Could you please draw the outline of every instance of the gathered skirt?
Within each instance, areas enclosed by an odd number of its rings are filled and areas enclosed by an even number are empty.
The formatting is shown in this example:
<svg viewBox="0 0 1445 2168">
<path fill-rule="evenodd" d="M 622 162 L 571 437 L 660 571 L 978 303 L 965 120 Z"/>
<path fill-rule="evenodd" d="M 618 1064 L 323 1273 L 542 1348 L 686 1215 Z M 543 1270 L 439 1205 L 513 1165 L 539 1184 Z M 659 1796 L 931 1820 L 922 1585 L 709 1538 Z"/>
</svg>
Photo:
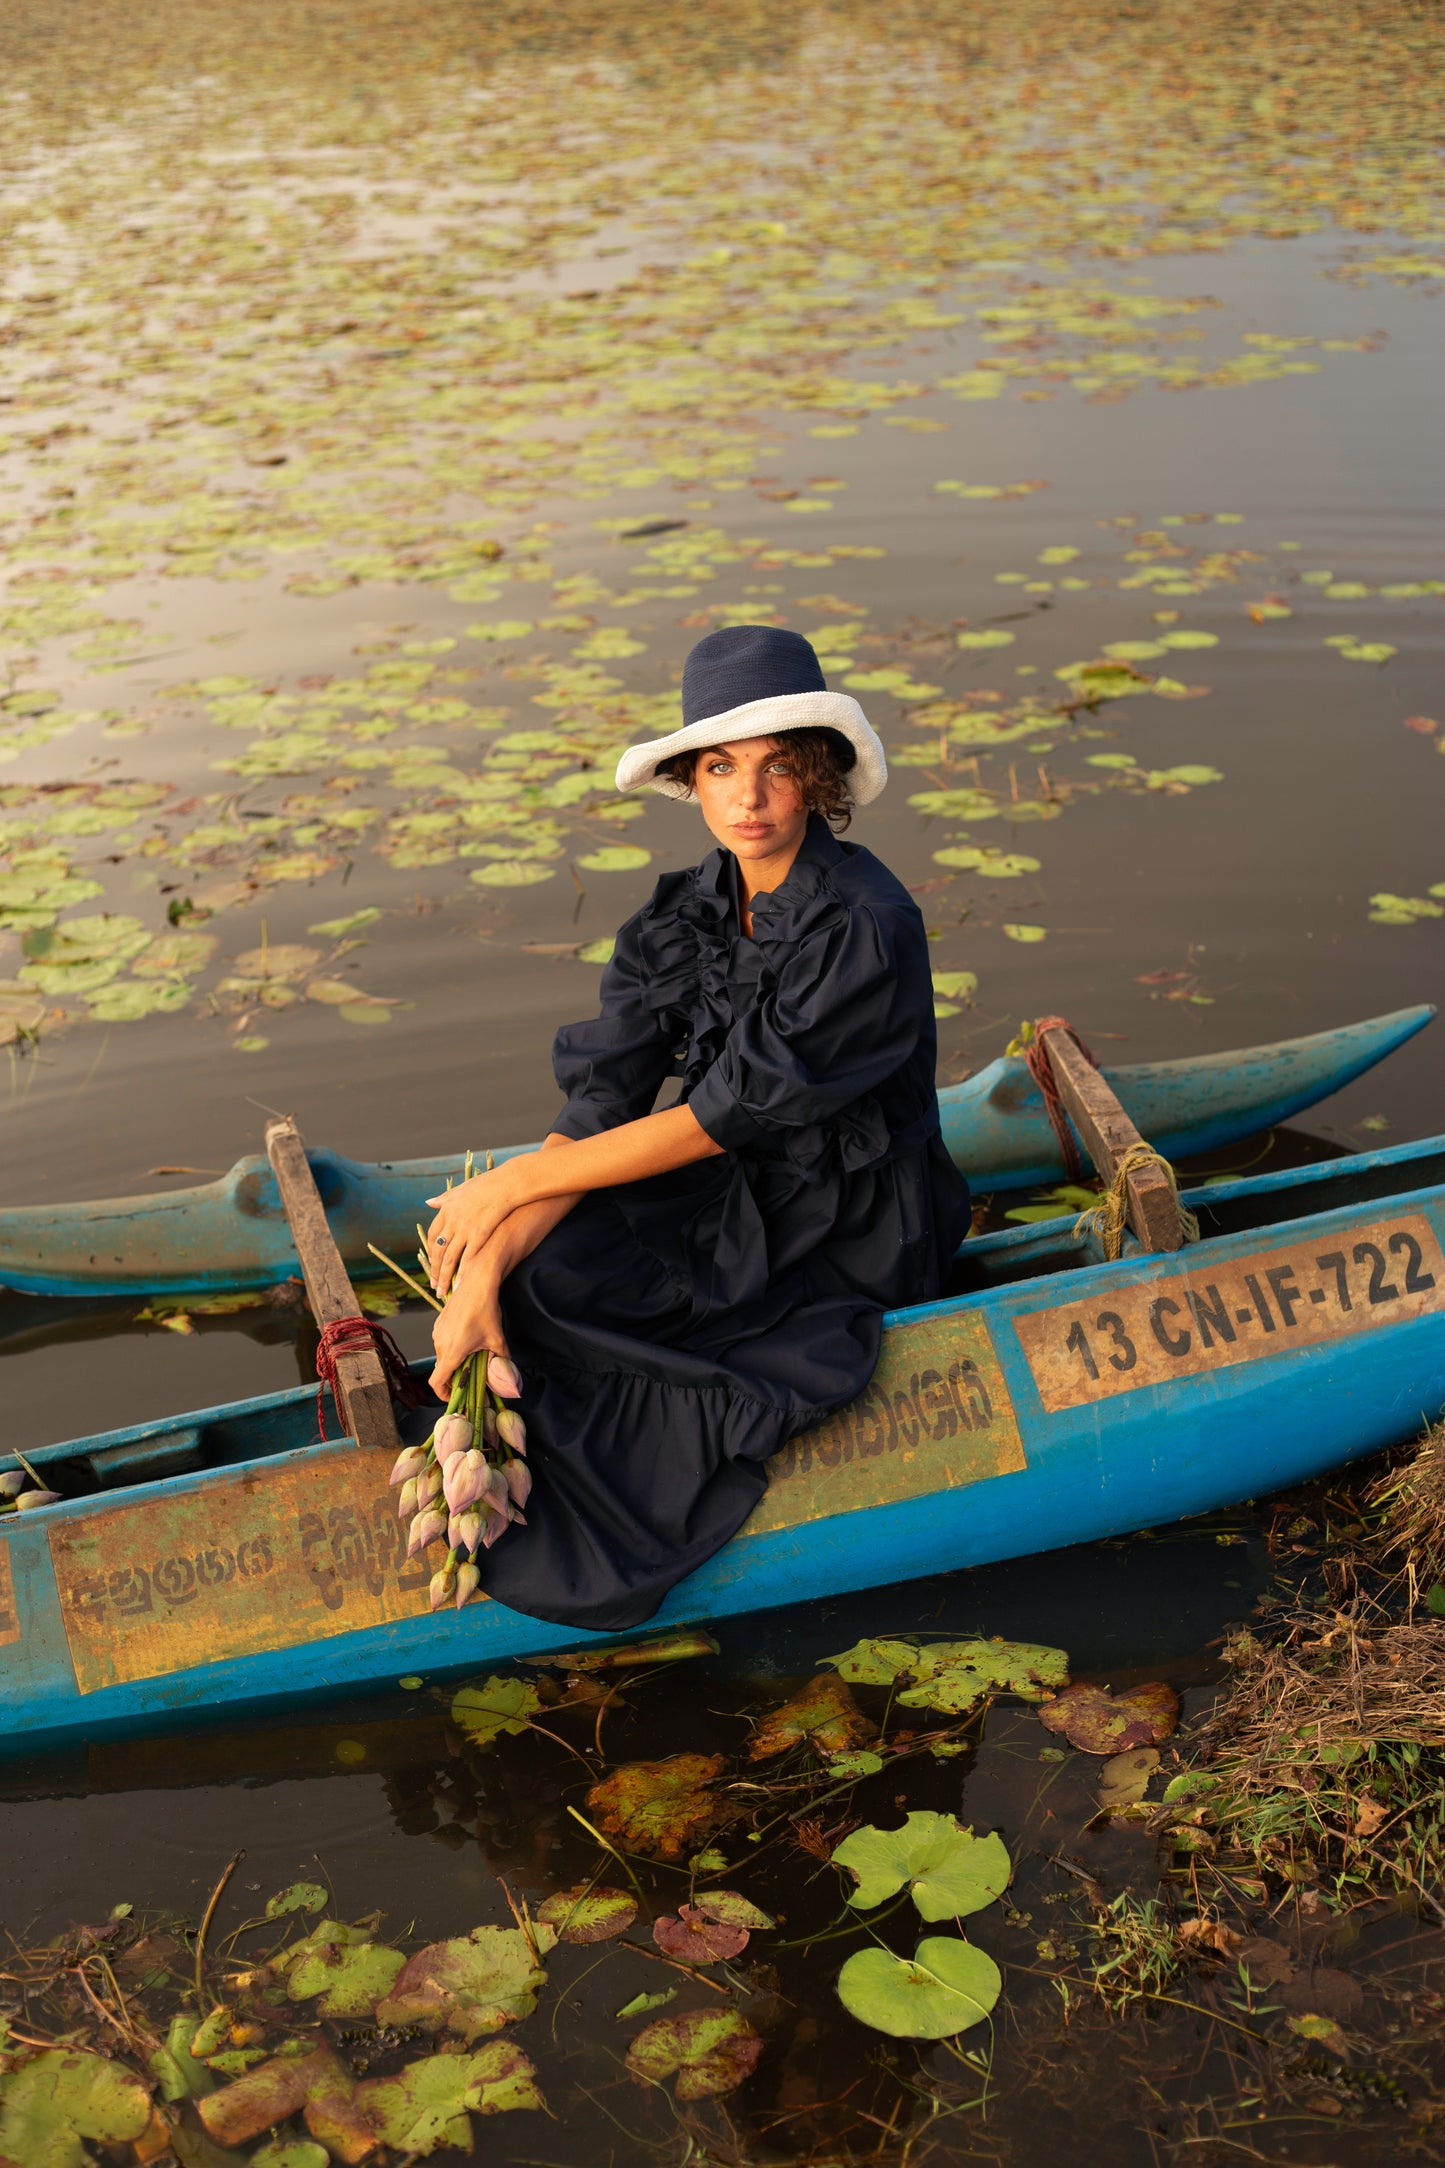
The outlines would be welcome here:
<svg viewBox="0 0 1445 2168">
<path fill-rule="evenodd" d="M 483 1592 L 517 1611 L 573 1627 L 607 1631 L 634 1628 L 649 1619 L 671 1586 L 711 1557 L 744 1522 L 766 1486 L 766 1461 L 788 1441 L 862 1392 L 877 1364 L 883 1311 L 937 1298 L 968 1224 L 968 1189 L 935 1135 L 860 1170 L 819 1183 L 785 1161 L 727 1154 L 648 1181 L 588 1194 L 506 1281 L 502 1306 L 511 1353 L 521 1372 L 533 1488 L 525 1519 L 478 1559 Z"/>
</svg>

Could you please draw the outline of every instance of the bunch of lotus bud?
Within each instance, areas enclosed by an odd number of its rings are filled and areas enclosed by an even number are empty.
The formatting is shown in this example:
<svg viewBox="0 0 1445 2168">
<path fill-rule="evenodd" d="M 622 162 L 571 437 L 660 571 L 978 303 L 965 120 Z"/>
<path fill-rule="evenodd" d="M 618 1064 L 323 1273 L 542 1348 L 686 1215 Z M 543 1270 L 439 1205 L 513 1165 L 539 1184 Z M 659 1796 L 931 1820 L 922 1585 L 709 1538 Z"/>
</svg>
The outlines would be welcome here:
<svg viewBox="0 0 1445 2168">
<path fill-rule="evenodd" d="M 0 1513 L 31 1510 L 59 1502 L 62 1494 L 45 1488 L 36 1479 L 36 1487 L 27 1489 L 26 1485 L 31 1479 L 29 1471 L 21 1469 L 0 1474 Z"/>
<path fill-rule="evenodd" d="M 521 1379 L 508 1360 L 481 1351 L 456 1372 L 448 1406 L 426 1444 L 403 1449 L 393 1468 L 389 1482 L 400 1489 L 398 1517 L 409 1525 L 408 1556 L 417 1556 L 443 1537 L 447 1544 L 447 1559 L 432 1577 L 429 1594 L 433 1611 L 450 1601 L 460 1610 L 479 1587 L 478 1553 L 496 1542 L 514 1521 L 526 1522 L 523 1512 L 532 1485 L 526 1461 L 526 1430 L 520 1412 L 503 1404 L 520 1396 Z"/>
</svg>

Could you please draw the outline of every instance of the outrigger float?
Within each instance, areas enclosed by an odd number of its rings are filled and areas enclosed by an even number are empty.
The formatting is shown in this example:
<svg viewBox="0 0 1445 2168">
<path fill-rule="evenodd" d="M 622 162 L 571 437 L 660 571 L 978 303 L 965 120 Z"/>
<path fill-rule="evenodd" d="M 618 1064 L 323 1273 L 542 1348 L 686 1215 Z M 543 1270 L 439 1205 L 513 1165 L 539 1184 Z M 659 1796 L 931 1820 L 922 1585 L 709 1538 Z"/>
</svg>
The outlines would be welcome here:
<svg viewBox="0 0 1445 2168">
<path fill-rule="evenodd" d="M 971 1240 L 960 1254 L 949 1299 L 887 1316 L 880 1365 L 865 1395 L 775 1456 L 766 1495 L 736 1538 L 668 1596 L 655 1624 L 670 1627 L 973 1566 L 1181 1519 L 1297 1482 L 1407 1437 L 1445 1407 L 1445 1137 L 1193 1189 L 1181 1201 L 1200 1229 L 1186 1247 L 1145 1246 L 1136 1229 L 1169 1201 L 1123 1160 L 1140 1142 L 1111 1093 L 1055 1060 L 1054 1073 L 1078 1132 L 1122 1198 L 1126 1175 L 1131 1226 L 1116 1259 L 1070 1217 Z M 390 1684 L 410 1672 L 437 1679 L 602 1640 L 483 1601 L 432 1615 L 426 1607 L 432 1560 L 407 1561 L 388 1478 L 392 1444 L 316 1443 L 316 1392 L 297 1389 L 37 1450 L 26 1457 L 62 1502 L 0 1521 L 0 1720 L 10 1749 L 49 1746 L 222 1711 L 233 1716 Z"/>
<path fill-rule="evenodd" d="M 265 1157 L 249 1157 L 210 1185 L 81 1204 L 0 1209 L 0 1287 L 63 1298 L 269 1286 L 296 1273 L 296 1255 L 277 1181 Z M 1436 1013 L 1422 1004 L 1338 1029 L 1241 1051 L 1160 1063 L 1105 1067 L 1102 1074 L 1137 1127 L 1170 1160 L 1211 1153 L 1275 1126 L 1337 1092 L 1417 1033 Z M 1013 1191 L 1059 1180 L 1066 1167 L 1038 1085 L 1023 1060 L 1006 1056 L 939 1094 L 945 1144 L 978 1193 Z M 365 1164 L 322 1149 L 307 1154 L 334 1241 L 347 1268 L 372 1270 L 369 1243 L 395 1254 L 411 1251 L 419 1201 L 462 1174 L 462 1156 Z M 536 1146 L 497 1147 L 499 1161 Z"/>
</svg>

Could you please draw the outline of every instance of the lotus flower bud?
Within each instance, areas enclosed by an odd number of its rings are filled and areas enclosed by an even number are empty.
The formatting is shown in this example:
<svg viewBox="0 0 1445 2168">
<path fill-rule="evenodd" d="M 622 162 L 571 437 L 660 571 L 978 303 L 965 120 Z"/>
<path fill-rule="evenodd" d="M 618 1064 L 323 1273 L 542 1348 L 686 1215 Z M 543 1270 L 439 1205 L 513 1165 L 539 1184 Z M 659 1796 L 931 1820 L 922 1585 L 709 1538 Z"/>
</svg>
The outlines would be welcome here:
<svg viewBox="0 0 1445 2168">
<path fill-rule="evenodd" d="M 390 1474 L 389 1483 L 394 1487 L 402 1484 L 420 1474 L 426 1465 L 427 1451 L 426 1446 L 412 1446 L 404 1449 L 399 1455 Z"/>
<path fill-rule="evenodd" d="M 408 1543 L 407 1557 L 416 1556 L 446 1531 L 447 1515 L 434 1509 L 428 1509 L 416 1515 L 413 1520 Z"/>
<path fill-rule="evenodd" d="M 500 1513 L 505 1519 L 509 1514 L 511 1499 L 506 1477 L 501 1468 L 489 1467 L 487 1477 L 486 1502 L 494 1513 Z"/>
<path fill-rule="evenodd" d="M 0 1497 L 13 1498 L 24 1488 L 27 1478 L 23 1470 L 16 1470 L 0 1475 Z"/>
<path fill-rule="evenodd" d="M 443 1488 L 443 1471 L 437 1466 L 433 1465 L 423 1470 L 417 1481 L 417 1502 L 419 1507 L 423 1509 L 437 1500 L 441 1495 Z"/>
<path fill-rule="evenodd" d="M 449 1527 L 449 1539 L 454 1547 L 464 1547 L 469 1553 L 473 1553 L 480 1547 L 486 1515 L 483 1510 L 472 1507 L 453 1517 Z"/>
<path fill-rule="evenodd" d="M 41 1489 L 24 1492 L 16 1497 L 15 1503 L 18 1510 L 25 1511 L 46 1506 L 60 1501 L 61 1494 L 52 1490 Z"/>
<path fill-rule="evenodd" d="M 492 1391 L 502 1398 L 511 1400 L 519 1398 L 523 1387 L 520 1374 L 510 1359 L 493 1355 L 489 1361 L 487 1371 L 487 1382 Z"/>
<path fill-rule="evenodd" d="M 455 1457 L 448 1465 L 444 1486 L 447 1505 L 453 1513 L 461 1513 L 487 1495 L 489 1465 L 481 1452 L 474 1448 L 464 1455 Z"/>
<path fill-rule="evenodd" d="M 489 1550 L 507 1529 L 509 1525 L 509 1517 L 504 1513 L 492 1513 L 489 1517 L 482 1539 L 483 1547 Z"/>
<path fill-rule="evenodd" d="M 483 1406 L 483 1443 L 488 1450 L 494 1450 L 498 1441 L 497 1422 L 498 1406 L 490 1396 L 485 1396 Z"/>
<path fill-rule="evenodd" d="M 514 1458 L 506 1463 L 502 1471 L 512 1504 L 518 1507 L 525 1506 L 532 1488 L 532 1475 L 525 1461 Z"/>
<path fill-rule="evenodd" d="M 404 1482 L 399 1493 L 398 1508 L 398 1519 L 404 1523 L 411 1518 L 417 1508 L 417 1477 L 411 1477 Z"/>
<path fill-rule="evenodd" d="M 468 1562 L 459 1567 L 456 1578 L 455 1607 L 459 1610 L 464 1607 L 477 1590 L 480 1580 L 479 1570 L 475 1564 Z"/>
<path fill-rule="evenodd" d="M 500 1411 L 497 1417 L 497 1433 L 501 1442 L 515 1452 L 525 1457 L 527 1432 L 523 1419 L 518 1411 L 507 1408 Z"/>
<path fill-rule="evenodd" d="M 473 1444 L 472 1427 L 460 1413 L 452 1413 L 443 1417 L 436 1426 L 432 1442 L 438 1459 L 444 1465 L 458 1454 L 467 1451 Z"/>
<path fill-rule="evenodd" d="M 450 1601 L 455 1583 L 455 1571 L 447 1564 L 433 1575 L 429 1587 L 429 1607 L 433 1612 Z"/>
</svg>

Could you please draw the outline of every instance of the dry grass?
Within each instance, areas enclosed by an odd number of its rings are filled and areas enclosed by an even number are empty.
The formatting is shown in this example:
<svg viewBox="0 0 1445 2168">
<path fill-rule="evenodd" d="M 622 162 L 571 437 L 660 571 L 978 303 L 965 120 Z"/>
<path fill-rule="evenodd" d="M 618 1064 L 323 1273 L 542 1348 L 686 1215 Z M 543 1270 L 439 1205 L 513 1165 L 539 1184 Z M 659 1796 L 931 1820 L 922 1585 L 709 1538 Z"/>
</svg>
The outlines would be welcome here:
<svg viewBox="0 0 1445 2168">
<path fill-rule="evenodd" d="M 1445 1581 L 1445 1424 L 1434 1424 L 1421 1440 L 1411 1460 L 1377 1487 L 1370 1503 L 1383 1514 L 1382 1544 L 1388 1553 L 1403 1556 L 1410 1606 L 1413 1611 L 1422 1593 Z"/>
</svg>

